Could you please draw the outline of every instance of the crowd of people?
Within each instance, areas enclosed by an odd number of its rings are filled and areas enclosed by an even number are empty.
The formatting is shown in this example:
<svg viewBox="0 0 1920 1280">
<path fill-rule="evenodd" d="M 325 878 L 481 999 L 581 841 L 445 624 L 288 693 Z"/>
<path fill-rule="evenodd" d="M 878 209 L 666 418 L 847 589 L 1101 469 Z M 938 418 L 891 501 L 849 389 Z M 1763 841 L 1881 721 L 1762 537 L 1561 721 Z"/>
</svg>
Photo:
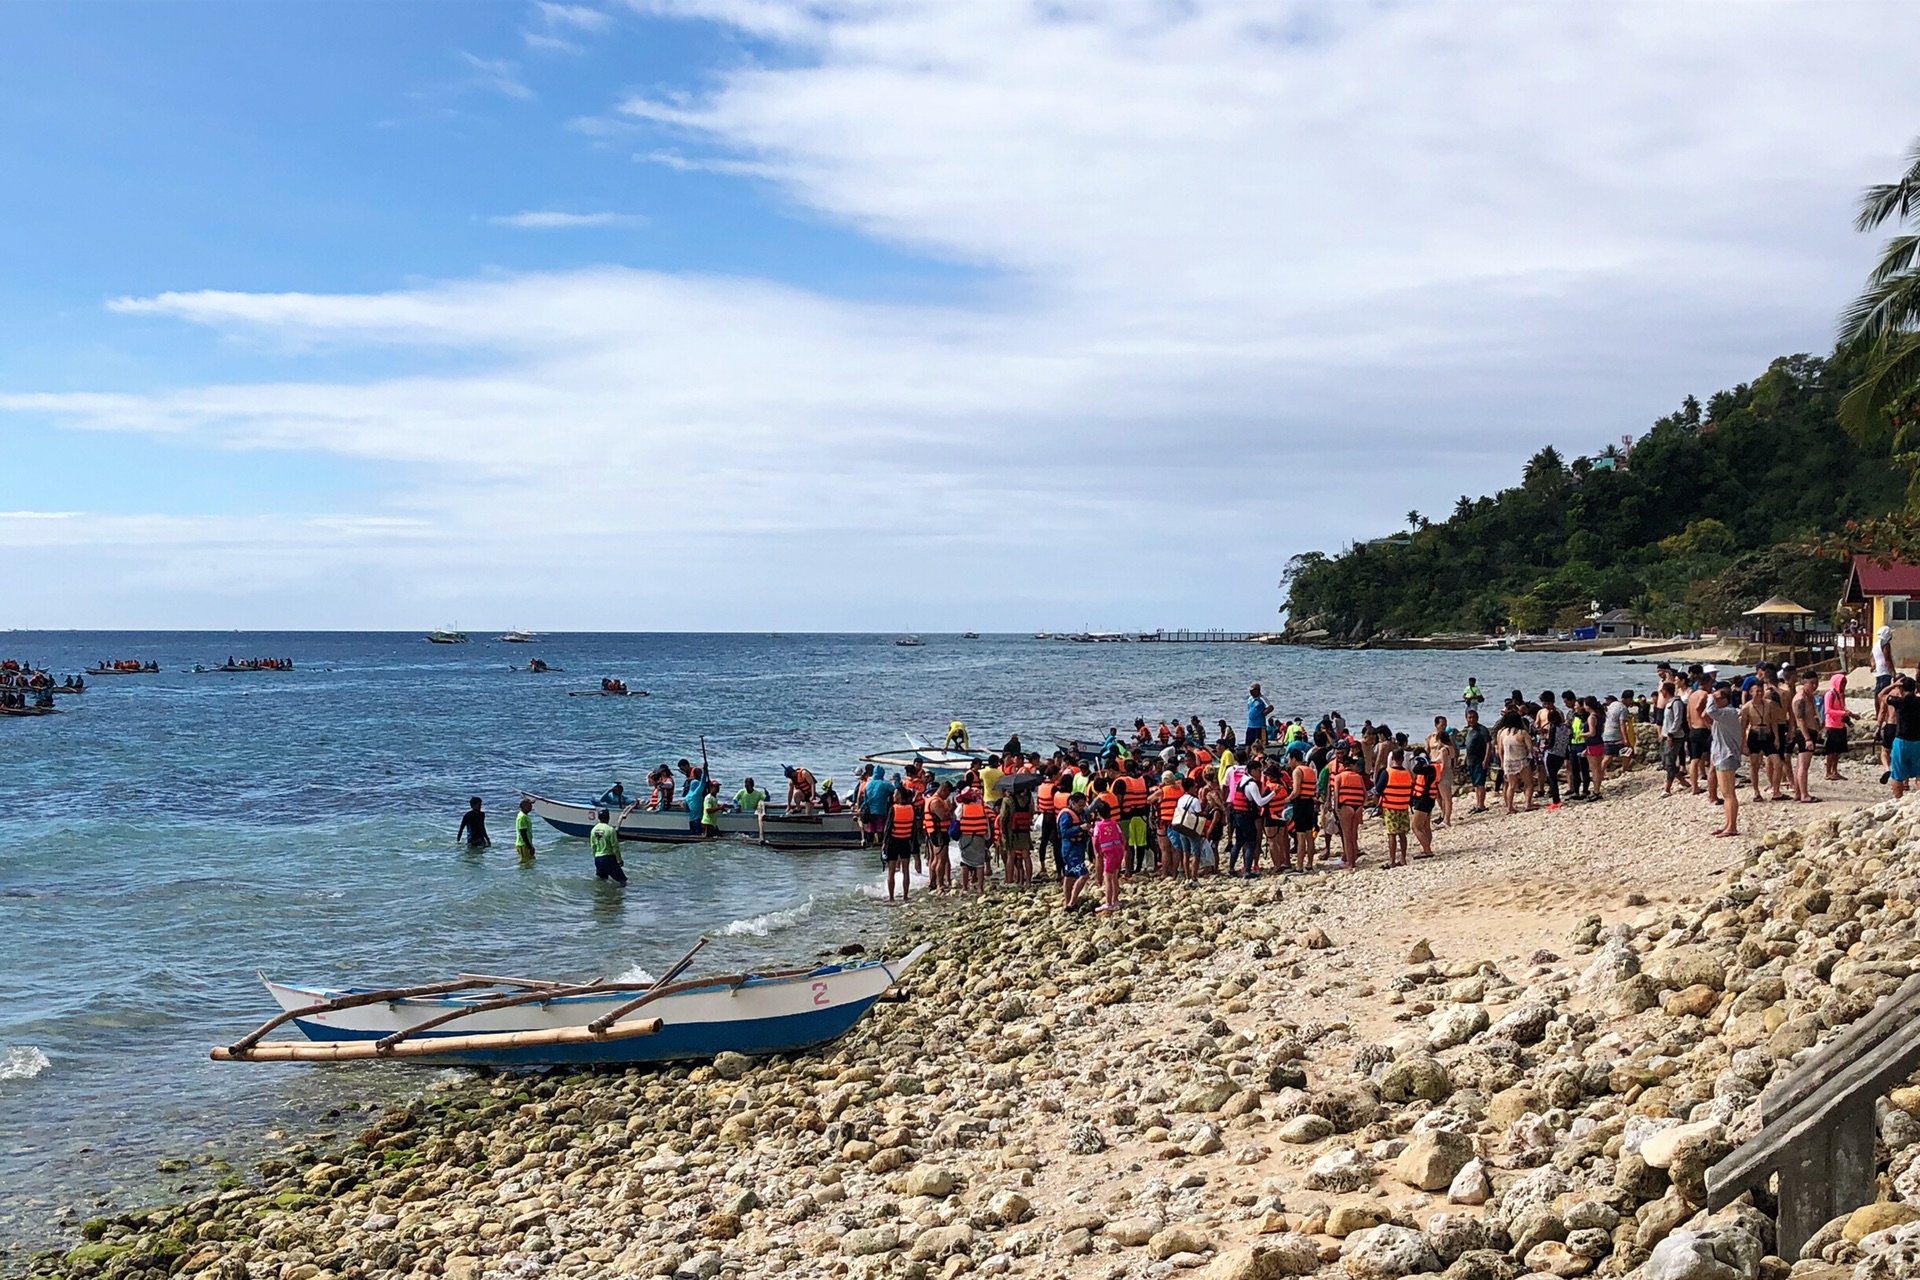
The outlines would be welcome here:
<svg viewBox="0 0 1920 1280">
<path fill-rule="evenodd" d="M 1857 718 L 1846 702 L 1845 679 L 1763 662 L 1739 678 L 1702 663 L 1682 668 L 1662 663 L 1649 693 L 1509 692 L 1491 716 L 1488 693 L 1473 679 L 1462 692 L 1463 724 L 1439 715 L 1421 738 L 1368 720 L 1355 732 L 1337 711 L 1313 723 L 1278 717 L 1257 683 L 1250 687 L 1244 732 L 1220 719 L 1211 734 L 1198 715 L 1111 729 L 1098 744 L 1066 741 L 1049 754 L 1024 749 L 1017 735 L 992 754 L 971 753 L 963 723 L 955 721 L 947 746 L 977 757 L 969 768 L 924 758 L 896 769 L 862 766 L 847 796 L 803 766 L 784 766 L 787 813 L 856 814 L 861 845 L 880 852 L 890 898 L 906 899 L 917 877 L 936 892 L 983 893 L 996 870 L 1006 886 L 1057 878 L 1068 910 L 1095 896 L 1097 912 L 1113 911 L 1126 881 L 1151 876 L 1190 884 L 1208 876 L 1253 877 L 1315 871 L 1323 861 L 1353 872 L 1363 857 L 1363 835 L 1377 818 L 1386 867 L 1434 855 L 1436 832 L 1456 822 L 1456 802 L 1485 814 L 1491 793 L 1506 814 L 1595 801 L 1657 741 L 1666 794 L 1702 795 L 1721 810 L 1717 835 L 1737 835 L 1742 782 L 1755 800 L 1811 802 L 1812 759 L 1825 756 L 1825 778 L 1835 779 Z M 777 801 L 751 778 L 727 801 L 702 766 L 684 760 L 649 771 L 647 795 L 630 800 L 618 782 L 598 798 L 592 846 L 597 876 L 623 884 L 617 834 L 620 818 L 637 809 L 686 811 L 689 833 L 718 837 L 718 814 L 763 812 Z M 1895 676 L 1890 667 L 1877 677 L 1872 713 L 1878 757 L 1896 796 L 1920 782 L 1920 697 L 1914 677 Z M 516 844 L 524 858 L 533 856 L 528 802 L 516 817 Z M 462 839 L 486 842 L 477 802 L 462 824 Z"/>
</svg>

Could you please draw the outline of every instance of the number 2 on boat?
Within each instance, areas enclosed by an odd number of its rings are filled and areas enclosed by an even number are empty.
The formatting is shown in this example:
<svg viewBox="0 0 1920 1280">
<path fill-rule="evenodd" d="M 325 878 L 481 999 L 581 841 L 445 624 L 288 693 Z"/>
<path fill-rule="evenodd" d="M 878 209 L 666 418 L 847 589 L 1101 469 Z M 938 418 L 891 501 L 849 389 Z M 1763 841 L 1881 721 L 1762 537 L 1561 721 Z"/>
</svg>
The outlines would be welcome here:
<svg viewBox="0 0 1920 1280">
<path fill-rule="evenodd" d="M 823 981 L 817 981 L 810 984 L 813 992 L 813 1005 L 822 1006 L 829 1004 L 828 985 Z"/>
</svg>

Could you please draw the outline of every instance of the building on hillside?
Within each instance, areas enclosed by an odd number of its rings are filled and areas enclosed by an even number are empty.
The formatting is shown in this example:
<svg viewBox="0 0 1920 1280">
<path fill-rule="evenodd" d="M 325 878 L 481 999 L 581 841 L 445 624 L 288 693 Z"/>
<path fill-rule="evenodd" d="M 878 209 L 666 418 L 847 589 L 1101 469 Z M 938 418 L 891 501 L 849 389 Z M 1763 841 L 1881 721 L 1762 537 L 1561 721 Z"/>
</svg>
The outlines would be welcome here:
<svg viewBox="0 0 1920 1280">
<path fill-rule="evenodd" d="M 1616 608 L 1599 613 L 1594 620 L 1596 637 L 1603 639 L 1628 639 L 1640 637 L 1646 632 L 1640 621 L 1629 609 Z"/>
<path fill-rule="evenodd" d="M 1840 602 L 1842 613 L 1851 612 L 1857 621 L 1849 630 L 1860 639 L 1857 661 L 1865 661 L 1865 648 L 1883 624 L 1892 631 L 1893 655 L 1896 666 L 1906 667 L 1920 659 L 1920 567 L 1897 561 L 1882 567 L 1863 555 L 1853 556 L 1850 571 Z"/>
</svg>

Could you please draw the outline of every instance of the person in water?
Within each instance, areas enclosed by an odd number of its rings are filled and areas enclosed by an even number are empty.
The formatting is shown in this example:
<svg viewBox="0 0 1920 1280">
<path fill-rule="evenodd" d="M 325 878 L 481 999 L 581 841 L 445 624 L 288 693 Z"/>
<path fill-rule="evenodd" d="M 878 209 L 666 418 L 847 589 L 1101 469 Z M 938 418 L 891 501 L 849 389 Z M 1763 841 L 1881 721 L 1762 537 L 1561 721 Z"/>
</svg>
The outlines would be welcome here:
<svg viewBox="0 0 1920 1280">
<path fill-rule="evenodd" d="M 611 824 L 609 810 L 602 808 L 597 811 L 597 822 L 589 833 L 590 848 L 593 856 L 596 879 L 613 881 L 623 887 L 628 883 L 619 849 L 617 828 Z"/>
<path fill-rule="evenodd" d="M 523 862 L 532 861 L 536 855 L 533 843 L 531 814 L 534 802 L 529 798 L 523 797 L 520 802 L 518 812 L 515 816 L 515 851 Z"/>
<path fill-rule="evenodd" d="M 457 832 L 456 839 L 463 839 L 469 848 L 481 848 L 490 847 L 491 842 L 487 832 L 482 797 L 475 796 L 470 798 L 470 808 L 462 817 Z"/>
</svg>

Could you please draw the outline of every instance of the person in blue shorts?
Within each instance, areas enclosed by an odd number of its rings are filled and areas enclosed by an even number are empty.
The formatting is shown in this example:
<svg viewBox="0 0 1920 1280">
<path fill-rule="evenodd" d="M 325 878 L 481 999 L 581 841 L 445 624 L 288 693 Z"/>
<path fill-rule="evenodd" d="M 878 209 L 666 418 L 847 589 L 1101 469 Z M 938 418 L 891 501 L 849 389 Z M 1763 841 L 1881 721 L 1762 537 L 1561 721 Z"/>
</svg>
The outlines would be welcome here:
<svg viewBox="0 0 1920 1280">
<path fill-rule="evenodd" d="M 1068 807 L 1059 813 L 1057 823 L 1060 842 L 1060 858 L 1063 892 L 1063 910 L 1074 910 L 1087 877 L 1087 862 L 1089 831 L 1086 819 L 1086 798 L 1084 793 L 1076 792 L 1070 798 Z"/>
</svg>

